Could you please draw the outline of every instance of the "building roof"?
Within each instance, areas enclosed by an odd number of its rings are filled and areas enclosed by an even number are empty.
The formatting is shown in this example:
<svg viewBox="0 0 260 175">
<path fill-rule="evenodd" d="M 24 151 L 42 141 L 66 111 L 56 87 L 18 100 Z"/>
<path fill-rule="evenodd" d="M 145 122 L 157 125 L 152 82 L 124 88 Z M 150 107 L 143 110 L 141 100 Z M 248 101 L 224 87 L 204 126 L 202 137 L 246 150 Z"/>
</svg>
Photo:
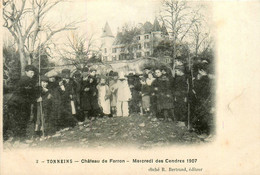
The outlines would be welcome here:
<svg viewBox="0 0 260 175">
<path fill-rule="evenodd" d="M 156 19 L 158 18 L 155 18 L 152 31 L 154 32 L 159 31 L 161 31 L 161 28 L 158 20 Z"/>
<path fill-rule="evenodd" d="M 103 29 L 103 33 L 101 37 L 114 37 L 111 30 L 110 26 L 109 26 L 108 22 L 106 22 L 105 27 Z"/>
<path fill-rule="evenodd" d="M 161 28 L 162 33 L 165 35 L 169 35 L 167 29 L 165 25 L 163 24 Z"/>
<path fill-rule="evenodd" d="M 151 23 L 147 21 L 147 22 L 144 23 L 143 28 L 145 33 L 151 33 L 153 29 L 153 25 Z"/>
<path fill-rule="evenodd" d="M 153 32 L 162 32 L 162 34 L 167 35 L 169 35 L 167 30 L 164 24 L 163 23 L 161 27 L 157 18 L 155 18 L 153 25 L 151 22 L 147 21 L 143 24 L 141 22 L 137 28 L 140 29 L 139 34 L 136 34 L 137 37 L 140 33 L 142 35 L 145 34 L 151 34 Z M 127 42 L 125 38 L 126 37 L 123 32 L 117 32 L 117 34 L 113 43 L 114 47 L 116 45 L 123 45 L 127 43 Z M 112 34 L 111 30 L 107 22 L 102 36 L 102 37 L 109 36 L 115 37 Z M 124 39 L 121 38 L 124 37 Z"/>
</svg>

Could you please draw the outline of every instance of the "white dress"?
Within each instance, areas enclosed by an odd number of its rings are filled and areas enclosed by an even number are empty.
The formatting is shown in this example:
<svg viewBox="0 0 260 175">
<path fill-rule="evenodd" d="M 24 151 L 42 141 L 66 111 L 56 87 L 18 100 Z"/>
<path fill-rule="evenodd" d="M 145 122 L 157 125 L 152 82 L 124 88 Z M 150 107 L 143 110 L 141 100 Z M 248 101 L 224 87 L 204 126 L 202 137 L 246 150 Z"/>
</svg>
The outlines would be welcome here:
<svg viewBox="0 0 260 175">
<path fill-rule="evenodd" d="M 99 100 L 99 104 L 101 107 L 104 114 L 110 114 L 110 100 L 109 98 L 105 99 L 108 94 L 107 93 L 109 89 L 110 88 L 106 85 L 100 86 L 102 85 L 98 86 L 99 99 L 97 100 Z"/>
</svg>

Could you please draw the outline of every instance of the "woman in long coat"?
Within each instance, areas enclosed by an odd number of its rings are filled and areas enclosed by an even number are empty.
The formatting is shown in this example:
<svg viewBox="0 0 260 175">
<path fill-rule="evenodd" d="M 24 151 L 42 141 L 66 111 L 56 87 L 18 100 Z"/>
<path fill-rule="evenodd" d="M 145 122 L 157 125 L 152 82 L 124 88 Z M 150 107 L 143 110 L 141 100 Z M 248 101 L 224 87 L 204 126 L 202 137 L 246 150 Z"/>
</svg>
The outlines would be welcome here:
<svg viewBox="0 0 260 175">
<path fill-rule="evenodd" d="M 174 107 L 173 102 L 174 104 L 171 88 L 171 83 L 168 77 L 167 76 L 163 76 L 161 70 L 156 68 L 155 73 L 157 77 L 155 81 L 154 82 L 154 91 L 156 95 L 157 101 L 156 100 L 157 106 L 157 114 L 160 115 L 162 114 L 165 120 L 169 119 L 170 116 L 173 116 L 171 117 L 174 121 Z"/>
<path fill-rule="evenodd" d="M 60 93 L 61 102 L 60 111 L 61 118 L 59 123 L 60 125 L 60 127 L 72 127 L 76 125 L 77 121 L 75 117 L 73 115 L 77 114 L 76 113 L 76 108 L 74 104 L 74 107 L 72 103 L 73 101 L 75 105 L 75 85 L 73 81 L 70 77 L 70 75 L 69 70 L 65 72 L 62 75 L 63 80 L 59 82 L 59 87 L 58 89 Z"/>
<path fill-rule="evenodd" d="M 97 116 L 99 112 L 98 97 L 98 92 L 96 87 L 97 85 L 97 81 L 95 77 L 89 75 L 83 74 L 83 79 L 81 87 L 81 100 L 80 105 L 81 103 L 81 108 L 84 112 L 85 114 L 85 118 L 88 117 L 88 118 L 93 117 L 97 117 Z"/>
</svg>

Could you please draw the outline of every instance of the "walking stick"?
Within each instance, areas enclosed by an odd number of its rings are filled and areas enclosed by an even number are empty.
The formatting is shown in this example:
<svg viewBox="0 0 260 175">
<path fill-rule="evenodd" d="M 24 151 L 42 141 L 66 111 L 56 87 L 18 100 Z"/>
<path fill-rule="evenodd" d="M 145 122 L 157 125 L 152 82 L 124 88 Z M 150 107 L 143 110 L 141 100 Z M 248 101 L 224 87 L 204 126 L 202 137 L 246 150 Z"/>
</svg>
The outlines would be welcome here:
<svg viewBox="0 0 260 175">
<path fill-rule="evenodd" d="M 190 106 L 190 101 L 189 96 L 190 92 L 192 89 L 193 84 L 192 81 L 193 78 L 191 66 L 191 61 L 190 54 L 189 52 L 188 56 L 189 76 L 187 80 L 188 87 L 187 92 L 187 97 L 188 101 L 187 99 L 188 107 L 188 130 L 192 129 L 191 128 L 190 123 L 190 113 L 191 115 L 190 109 L 191 111 Z"/>
<path fill-rule="evenodd" d="M 42 123 L 41 121 L 42 127 L 41 125 L 43 136 L 44 138 L 45 136 L 44 121 L 43 111 L 42 106 L 42 101 L 38 102 L 40 103 L 40 115 L 41 119 Z M 38 74 L 39 78 L 39 86 L 41 86 L 41 80 L 40 76 L 41 70 L 41 61 L 40 54 L 41 48 L 40 46 L 39 53 L 39 57 L 38 55 L 39 61 L 39 76 Z M 41 96 L 41 90 L 40 92 L 40 98 Z"/>
</svg>

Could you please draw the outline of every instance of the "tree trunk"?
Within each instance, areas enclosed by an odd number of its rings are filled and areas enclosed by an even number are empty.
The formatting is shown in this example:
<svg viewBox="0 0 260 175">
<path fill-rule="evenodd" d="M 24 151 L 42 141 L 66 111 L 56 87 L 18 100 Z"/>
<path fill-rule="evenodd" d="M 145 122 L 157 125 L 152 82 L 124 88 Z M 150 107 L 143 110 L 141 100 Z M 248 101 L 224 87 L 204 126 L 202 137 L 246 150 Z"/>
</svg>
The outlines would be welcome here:
<svg viewBox="0 0 260 175">
<path fill-rule="evenodd" d="M 21 76 L 25 75 L 25 68 L 27 64 L 26 59 L 26 55 L 25 54 L 23 42 L 19 42 L 18 46 L 20 59 L 21 71 Z"/>
<path fill-rule="evenodd" d="M 173 47 L 172 52 L 173 50 L 172 57 L 173 55 L 172 64 L 172 76 L 175 77 L 175 60 L 177 56 L 176 49 L 177 51 L 176 46 L 176 38 L 174 35 Z"/>
</svg>

